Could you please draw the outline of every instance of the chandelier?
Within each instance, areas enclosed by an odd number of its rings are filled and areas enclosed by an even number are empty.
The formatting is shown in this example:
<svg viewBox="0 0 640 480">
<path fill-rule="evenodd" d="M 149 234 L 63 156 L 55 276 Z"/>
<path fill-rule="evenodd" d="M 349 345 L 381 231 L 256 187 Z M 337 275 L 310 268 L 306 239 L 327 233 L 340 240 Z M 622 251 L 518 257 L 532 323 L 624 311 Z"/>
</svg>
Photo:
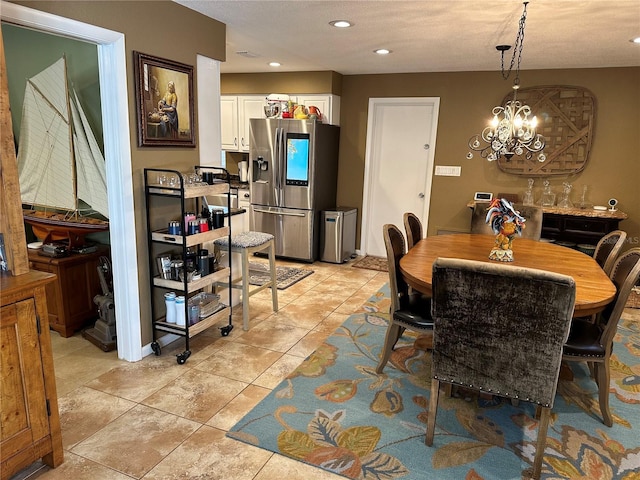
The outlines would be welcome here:
<svg viewBox="0 0 640 480">
<path fill-rule="evenodd" d="M 482 132 L 471 137 L 468 142 L 469 149 L 480 152 L 481 157 L 493 162 L 503 155 L 508 161 L 515 155 L 524 155 L 529 160 L 538 152 L 537 158 L 541 163 L 547 159 L 543 151 L 545 144 L 544 136 L 536 133 L 537 121 L 536 117 L 531 115 L 531 108 L 517 100 L 517 92 L 519 88 L 519 74 L 524 38 L 527 2 L 523 2 L 524 8 L 519 24 L 519 28 L 509 69 L 505 74 L 504 57 L 505 52 L 511 49 L 511 45 L 499 45 L 495 48 L 501 52 L 501 71 L 503 79 L 508 79 L 510 75 L 517 57 L 516 71 L 513 87 L 513 100 L 506 102 L 506 106 L 497 106 L 492 109 L 493 119 L 490 123 Z M 473 158 L 473 154 L 470 150 L 467 155 L 467 159 Z"/>
</svg>

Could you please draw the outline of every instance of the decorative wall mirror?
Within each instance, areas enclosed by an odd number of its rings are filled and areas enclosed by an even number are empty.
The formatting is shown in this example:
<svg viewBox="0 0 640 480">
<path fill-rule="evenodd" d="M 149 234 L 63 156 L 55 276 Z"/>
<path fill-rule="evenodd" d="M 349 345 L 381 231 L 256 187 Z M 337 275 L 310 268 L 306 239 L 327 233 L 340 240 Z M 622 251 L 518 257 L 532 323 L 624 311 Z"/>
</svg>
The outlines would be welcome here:
<svg viewBox="0 0 640 480">
<path fill-rule="evenodd" d="M 529 161 L 522 155 L 515 155 L 509 160 L 501 156 L 497 161 L 499 168 L 507 173 L 532 177 L 539 176 L 545 177 L 577 173 L 583 170 L 588 160 L 593 137 L 596 115 L 596 98 L 588 89 L 576 86 L 537 86 L 539 87 L 519 88 L 517 96 L 518 100 L 529 105 L 538 122 L 538 133 L 542 134 L 547 142 L 544 151 L 547 158 L 544 162 L 539 162 L 535 156 Z M 502 105 L 513 99 L 513 93 L 508 93 L 502 101 Z"/>
</svg>

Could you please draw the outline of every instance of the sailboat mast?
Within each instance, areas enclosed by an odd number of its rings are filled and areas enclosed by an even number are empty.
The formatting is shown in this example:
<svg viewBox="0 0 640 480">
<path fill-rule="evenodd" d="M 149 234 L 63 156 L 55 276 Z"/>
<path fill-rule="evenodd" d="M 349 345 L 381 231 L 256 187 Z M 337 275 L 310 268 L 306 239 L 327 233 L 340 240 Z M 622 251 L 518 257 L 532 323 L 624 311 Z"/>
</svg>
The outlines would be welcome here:
<svg viewBox="0 0 640 480">
<path fill-rule="evenodd" d="M 75 150 L 73 147 L 73 141 L 74 132 L 73 121 L 68 121 L 69 131 L 69 144 L 71 147 L 70 157 L 71 163 L 72 180 L 74 203 L 74 209 L 73 216 L 77 218 L 79 209 L 78 196 L 77 176 L 76 165 Z M 63 54 L 64 70 L 64 80 L 66 100 L 66 104 L 69 112 L 71 112 L 70 98 L 68 84 L 67 66 L 66 59 L 66 54 Z"/>
</svg>

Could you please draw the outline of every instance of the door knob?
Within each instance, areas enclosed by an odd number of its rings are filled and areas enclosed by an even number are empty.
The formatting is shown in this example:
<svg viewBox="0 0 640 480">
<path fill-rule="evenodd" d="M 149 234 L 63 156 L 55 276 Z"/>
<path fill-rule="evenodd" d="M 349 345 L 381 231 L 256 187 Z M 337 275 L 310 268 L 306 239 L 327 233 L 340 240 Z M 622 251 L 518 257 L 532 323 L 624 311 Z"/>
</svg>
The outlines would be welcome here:
<svg viewBox="0 0 640 480">
<path fill-rule="evenodd" d="M 424 198 L 425 197 L 424 192 L 423 194 L 422 192 L 418 194 L 419 199 L 420 198 Z"/>
</svg>

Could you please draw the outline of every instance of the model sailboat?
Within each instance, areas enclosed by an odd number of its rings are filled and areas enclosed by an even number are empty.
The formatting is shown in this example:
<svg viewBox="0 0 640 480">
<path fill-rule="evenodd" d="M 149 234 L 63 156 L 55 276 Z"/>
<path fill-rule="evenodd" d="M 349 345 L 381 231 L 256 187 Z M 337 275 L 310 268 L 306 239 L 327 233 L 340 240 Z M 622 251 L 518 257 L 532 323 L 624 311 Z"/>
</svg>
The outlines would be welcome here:
<svg viewBox="0 0 640 480">
<path fill-rule="evenodd" d="M 65 57 L 28 80 L 26 85 L 17 160 L 22 203 L 32 208 L 23 210 L 24 221 L 31 225 L 35 235 L 45 241 L 68 239 L 70 247 L 82 243 L 86 234 L 109 230 L 105 161 L 74 90 L 68 87 Z"/>
</svg>

